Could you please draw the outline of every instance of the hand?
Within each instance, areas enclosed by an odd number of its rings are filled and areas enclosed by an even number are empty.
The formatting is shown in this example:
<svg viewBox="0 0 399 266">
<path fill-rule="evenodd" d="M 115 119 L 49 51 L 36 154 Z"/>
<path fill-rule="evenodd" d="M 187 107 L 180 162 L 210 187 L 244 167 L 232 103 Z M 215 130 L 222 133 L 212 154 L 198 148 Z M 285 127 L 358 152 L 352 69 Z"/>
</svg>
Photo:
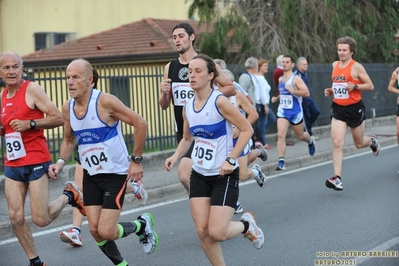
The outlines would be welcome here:
<svg viewBox="0 0 399 266">
<path fill-rule="evenodd" d="M 327 97 L 333 94 L 333 90 L 330 88 L 326 88 L 324 92 L 325 96 Z"/>
<path fill-rule="evenodd" d="M 267 104 L 265 104 L 264 107 L 264 111 L 265 115 L 268 115 L 269 113 L 269 108 Z"/>
<path fill-rule="evenodd" d="M 240 133 L 241 133 L 240 130 L 238 130 L 235 126 L 233 129 L 233 137 L 234 139 L 239 137 Z"/>
<path fill-rule="evenodd" d="M 10 122 L 10 126 L 12 127 L 15 132 L 22 132 L 30 129 L 30 120 L 23 120 L 15 119 Z"/>
<path fill-rule="evenodd" d="M 235 167 L 228 162 L 226 160 L 222 165 L 219 172 L 221 176 L 225 176 L 228 175 L 233 172 L 234 168 Z"/>
<path fill-rule="evenodd" d="M 274 103 L 278 101 L 278 97 L 273 96 L 271 100 L 272 103 Z"/>
<path fill-rule="evenodd" d="M 171 79 L 166 79 L 162 81 L 160 85 L 161 91 L 163 95 L 169 95 L 171 87 Z"/>
<path fill-rule="evenodd" d="M 141 163 L 136 163 L 132 161 L 131 161 L 129 166 L 127 178 L 132 182 L 136 182 L 142 179 L 143 177 L 143 171 Z"/>
<path fill-rule="evenodd" d="M 55 163 L 57 164 L 51 164 L 48 169 L 48 173 L 50 178 L 53 180 L 57 180 L 58 178 L 58 174 L 62 172 L 63 168 L 63 164 L 59 163 Z"/>
<path fill-rule="evenodd" d="M 354 89 L 355 84 L 354 84 L 350 82 L 348 82 L 345 88 L 347 91 L 353 91 Z"/>
<path fill-rule="evenodd" d="M 173 154 L 171 157 L 170 157 L 165 160 L 165 164 L 164 165 L 166 170 L 169 171 L 170 171 L 175 163 L 176 163 L 177 159 Z"/>
</svg>

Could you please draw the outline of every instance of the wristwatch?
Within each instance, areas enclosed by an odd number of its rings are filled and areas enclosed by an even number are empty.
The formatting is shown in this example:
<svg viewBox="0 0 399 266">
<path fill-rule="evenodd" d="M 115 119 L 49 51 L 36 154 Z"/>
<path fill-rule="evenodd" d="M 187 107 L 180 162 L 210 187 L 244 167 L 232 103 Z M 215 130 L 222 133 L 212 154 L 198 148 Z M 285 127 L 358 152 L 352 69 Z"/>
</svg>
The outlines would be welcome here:
<svg viewBox="0 0 399 266">
<path fill-rule="evenodd" d="M 356 83 L 354 86 L 354 90 L 358 90 L 358 85 Z"/>
<path fill-rule="evenodd" d="M 131 161 L 135 162 L 136 163 L 141 163 L 143 159 L 143 156 L 138 156 L 132 155 L 131 157 Z"/>
<path fill-rule="evenodd" d="M 33 120 L 31 120 L 30 123 L 30 129 L 34 129 L 36 126 L 36 122 Z"/>
<path fill-rule="evenodd" d="M 236 159 L 235 159 L 231 157 L 227 157 L 226 160 L 228 163 L 234 166 L 236 163 Z"/>
</svg>

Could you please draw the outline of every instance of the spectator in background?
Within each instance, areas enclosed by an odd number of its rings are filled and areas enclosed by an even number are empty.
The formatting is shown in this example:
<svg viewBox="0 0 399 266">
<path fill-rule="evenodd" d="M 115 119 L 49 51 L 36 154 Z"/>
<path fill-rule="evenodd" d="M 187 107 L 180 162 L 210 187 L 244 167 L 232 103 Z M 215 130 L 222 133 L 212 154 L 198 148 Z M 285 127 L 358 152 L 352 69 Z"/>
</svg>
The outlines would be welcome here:
<svg viewBox="0 0 399 266">
<path fill-rule="evenodd" d="M 240 75 L 238 82 L 240 85 L 246 92 L 253 101 L 253 104 L 256 109 L 256 102 L 261 100 L 260 99 L 259 90 L 255 76 L 254 76 L 258 69 L 258 59 L 254 57 L 251 57 L 246 60 L 245 65 L 246 71 Z"/>
<path fill-rule="evenodd" d="M 280 77 L 283 76 L 284 72 L 282 65 L 282 60 L 284 56 L 285 55 L 279 55 L 276 59 L 276 67 L 273 74 L 273 78 L 276 90 L 276 94 L 278 97 L 279 93 L 280 93 L 278 88 L 279 82 Z M 295 142 L 290 140 L 286 140 L 286 144 L 287 146 L 291 146 L 295 145 Z"/>
<path fill-rule="evenodd" d="M 276 95 L 279 95 L 279 88 L 278 90 L 279 79 L 284 73 L 282 65 L 282 60 L 284 55 L 279 55 L 276 59 L 276 67 L 273 73 L 273 79 L 275 86 L 276 91 Z"/>
<path fill-rule="evenodd" d="M 248 94 L 238 83 L 234 81 L 234 76 L 231 71 L 227 69 L 225 61 L 221 59 L 216 59 L 214 60 L 215 64 L 216 64 L 220 66 L 222 70 L 226 70 L 230 72 L 232 76 L 232 78 L 233 84 L 236 89 L 237 90 L 243 94 L 248 99 L 251 104 L 253 104 L 253 102 L 251 98 L 250 98 Z"/>
<path fill-rule="evenodd" d="M 308 135 L 313 136 L 312 127 L 312 126 L 320 114 L 320 110 L 316 104 L 311 97 L 311 93 L 309 97 L 303 97 L 302 101 L 302 105 L 305 125 L 306 131 L 310 134 Z M 304 82 L 307 86 L 310 94 L 310 89 L 309 82 L 307 74 L 308 67 L 308 63 L 305 57 L 301 57 L 297 59 L 297 70 L 293 73 L 301 77 Z M 314 137 L 316 141 L 320 138 Z"/>
<path fill-rule="evenodd" d="M 260 100 L 261 102 L 256 104 L 256 108 L 259 116 L 257 126 L 257 142 L 255 143 L 256 147 L 261 146 L 267 149 L 271 149 L 273 147 L 266 143 L 266 129 L 268 126 L 276 121 L 275 115 L 269 106 L 270 100 L 270 92 L 271 88 L 264 75 L 268 72 L 268 61 L 264 59 L 258 59 L 258 71 L 255 75 L 259 88 Z"/>
<path fill-rule="evenodd" d="M 227 69 L 227 67 L 225 61 L 221 59 L 214 59 L 214 62 L 221 67 L 222 70 Z"/>
</svg>

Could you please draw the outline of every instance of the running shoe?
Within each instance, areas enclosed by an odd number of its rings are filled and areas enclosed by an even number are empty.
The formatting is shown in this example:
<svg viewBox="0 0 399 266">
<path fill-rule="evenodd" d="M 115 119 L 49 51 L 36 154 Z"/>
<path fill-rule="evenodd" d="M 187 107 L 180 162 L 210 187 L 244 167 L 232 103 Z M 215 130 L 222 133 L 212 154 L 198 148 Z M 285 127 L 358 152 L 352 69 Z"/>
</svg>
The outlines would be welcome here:
<svg viewBox="0 0 399 266">
<path fill-rule="evenodd" d="M 147 204 L 146 203 L 148 199 L 148 195 L 145 189 L 144 188 L 143 184 L 141 180 L 132 183 L 135 189 L 135 192 L 133 193 L 138 200 L 139 200 L 141 205 Z"/>
<path fill-rule="evenodd" d="M 82 245 L 82 240 L 81 236 L 78 231 L 72 228 L 67 232 L 68 231 L 62 231 L 60 234 L 60 239 L 62 242 L 69 243 L 71 246 L 76 247 L 81 247 Z"/>
<path fill-rule="evenodd" d="M 329 188 L 340 191 L 343 190 L 343 185 L 340 177 L 339 176 L 335 176 L 331 178 L 329 178 L 327 179 L 325 185 Z"/>
<path fill-rule="evenodd" d="M 252 168 L 253 170 L 258 172 L 258 174 L 254 176 L 254 178 L 260 187 L 265 187 L 266 183 L 266 177 L 263 173 L 259 165 L 258 164 L 254 164 L 254 166 Z"/>
<path fill-rule="evenodd" d="M 314 136 L 313 138 L 311 135 L 310 140 L 311 138 L 311 142 L 308 146 L 309 150 L 309 155 L 312 156 L 315 154 L 316 148 Z"/>
<path fill-rule="evenodd" d="M 146 222 L 145 223 L 145 230 L 143 234 L 139 236 L 140 243 L 143 244 L 143 248 L 145 252 L 145 253 L 149 254 L 153 253 L 156 249 L 158 245 L 158 236 L 154 229 L 153 228 L 154 224 L 154 220 L 153 216 L 149 213 L 145 213 L 141 215 L 136 219 Z"/>
<path fill-rule="evenodd" d="M 46 265 L 43 261 L 41 265 L 43 266 L 47 266 Z M 33 266 L 33 264 L 29 264 L 28 266 Z"/>
<path fill-rule="evenodd" d="M 372 139 L 372 143 L 374 143 L 369 147 L 372 149 L 373 153 L 374 156 L 378 156 L 380 151 L 380 145 L 377 138 L 375 134 L 370 134 L 370 138 Z"/>
<path fill-rule="evenodd" d="M 262 161 L 266 161 L 268 158 L 268 153 L 267 151 L 262 144 L 263 143 L 257 142 L 256 141 L 255 146 L 258 150 L 259 148 L 260 154 L 258 157 L 261 158 Z"/>
<path fill-rule="evenodd" d="M 237 201 L 234 213 L 236 214 L 241 213 L 243 212 L 243 208 L 240 202 L 238 201 Z"/>
<path fill-rule="evenodd" d="M 249 240 L 256 249 L 260 249 L 263 247 L 264 243 L 264 235 L 262 230 L 256 224 L 255 218 L 252 213 L 248 212 L 245 212 L 242 216 L 240 220 L 248 222 L 249 226 L 248 231 L 244 234 L 244 238 L 250 239 Z"/>
<path fill-rule="evenodd" d="M 69 204 L 78 209 L 83 216 L 86 216 L 86 214 L 83 202 L 83 196 L 79 188 L 76 184 L 75 182 L 69 181 L 65 183 L 65 187 L 63 193 L 69 197 Z"/>
<path fill-rule="evenodd" d="M 277 171 L 281 170 L 285 170 L 285 163 L 284 159 L 279 159 L 278 162 L 278 164 L 276 168 Z"/>
</svg>

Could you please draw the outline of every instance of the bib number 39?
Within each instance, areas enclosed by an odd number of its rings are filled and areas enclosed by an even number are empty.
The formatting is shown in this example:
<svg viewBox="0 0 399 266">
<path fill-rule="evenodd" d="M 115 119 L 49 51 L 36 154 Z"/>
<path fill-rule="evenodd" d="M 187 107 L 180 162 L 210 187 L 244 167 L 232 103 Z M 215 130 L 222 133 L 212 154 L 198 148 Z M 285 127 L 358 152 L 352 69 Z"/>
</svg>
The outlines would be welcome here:
<svg viewBox="0 0 399 266">
<path fill-rule="evenodd" d="M 22 140 L 21 133 L 19 132 L 14 132 L 5 135 L 5 139 L 7 148 L 7 159 L 11 161 L 11 160 L 15 160 L 23 157 L 26 156 L 26 151 Z"/>
</svg>

